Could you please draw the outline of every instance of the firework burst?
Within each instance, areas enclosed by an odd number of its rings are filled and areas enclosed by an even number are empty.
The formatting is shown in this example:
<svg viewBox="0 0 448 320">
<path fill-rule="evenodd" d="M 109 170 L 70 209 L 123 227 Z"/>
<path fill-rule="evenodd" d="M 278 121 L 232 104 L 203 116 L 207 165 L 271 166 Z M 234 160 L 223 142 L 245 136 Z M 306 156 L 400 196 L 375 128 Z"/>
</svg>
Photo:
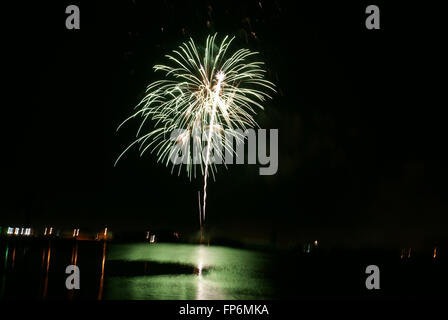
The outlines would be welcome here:
<svg viewBox="0 0 448 320">
<path fill-rule="evenodd" d="M 198 48 L 192 39 L 167 56 L 170 64 L 154 66 L 154 70 L 163 72 L 165 77 L 148 85 L 143 99 L 136 107 L 136 112 L 123 122 L 117 130 L 125 123 L 131 119 L 138 117 L 141 121 L 135 140 L 121 153 L 116 162 L 134 145 L 139 145 L 140 156 L 149 150 L 157 155 L 157 160 L 168 166 L 173 157 L 181 152 L 185 160 L 177 166 L 179 175 L 184 164 L 189 178 L 196 177 L 198 164 L 204 180 L 202 215 L 201 221 L 205 219 L 207 181 L 210 174 L 214 177 L 216 165 L 211 159 L 211 155 L 222 158 L 224 150 L 236 154 L 233 145 L 227 143 L 229 136 L 239 143 L 245 138 L 237 129 L 244 130 L 258 126 L 253 117 L 257 108 L 263 109 L 261 103 L 271 96 L 266 92 L 275 92 L 274 85 L 266 80 L 262 62 L 252 60 L 257 53 L 246 49 L 240 49 L 231 54 L 227 53 L 234 38 L 225 37 L 219 45 L 215 43 L 216 35 L 207 37 L 205 48 Z M 153 123 L 153 128 L 146 133 L 143 128 L 148 121 Z M 172 161 L 172 173 L 176 164 Z"/>
</svg>

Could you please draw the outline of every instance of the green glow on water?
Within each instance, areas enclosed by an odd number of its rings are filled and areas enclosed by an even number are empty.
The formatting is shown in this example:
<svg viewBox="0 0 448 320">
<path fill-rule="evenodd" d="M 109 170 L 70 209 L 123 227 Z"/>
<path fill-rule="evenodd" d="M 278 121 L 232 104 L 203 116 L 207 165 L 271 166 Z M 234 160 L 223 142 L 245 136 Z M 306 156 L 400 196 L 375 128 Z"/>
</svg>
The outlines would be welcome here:
<svg viewBox="0 0 448 320">
<path fill-rule="evenodd" d="M 112 245 L 107 260 L 142 261 L 195 265 L 199 274 L 160 275 L 152 276 L 122 277 L 111 277 L 107 279 L 105 286 L 105 297 L 111 299 L 263 299 L 270 298 L 272 291 L 271 284 L 265 275 L 265 268 L 270 262 L 270 255 L 261 252 L 216 246 L 207 247 L 198 245 L 178 244 L 144 244 L 134 244 Z M 201 273 L 201 269 L 208 269 L 208 272 Z"/>
</svg>

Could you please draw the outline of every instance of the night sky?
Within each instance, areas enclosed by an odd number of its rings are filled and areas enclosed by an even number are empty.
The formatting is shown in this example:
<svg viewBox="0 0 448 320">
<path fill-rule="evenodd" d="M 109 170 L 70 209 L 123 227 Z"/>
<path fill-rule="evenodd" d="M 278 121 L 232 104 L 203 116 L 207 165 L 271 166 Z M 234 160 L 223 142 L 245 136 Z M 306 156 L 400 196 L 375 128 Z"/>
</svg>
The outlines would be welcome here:
<svg viewBox="0 0 448 320">
<path fill-rule="evenodd" d="M 259 176 L 257 165 L 241 165 L 219 170 L 216 181 L 208 185 L 207 224 L 212 233 L 246 241 L 273 241 L 291 243 L 317 239 L 330 245 L 431 245 L 446 240 L 448 221 L 446 131 L 446 97 L 441 98 L 446 88 L 444 65 L 446 36 L 442 36 L 440 9 L 430 6 L 378 4 L 381 11 L 381 30 L 366 30 L 365 23 L 367 2 L 354 4 L 317 3 L 304 5 L 281 1 L 123 1 L 57 1 L 28 5 L 23 2 L 5 10 L 6 34 L 2 46 L 7 79 L 6 96 L 3 101 L 2 136 L 5 141 L 2 149 L 4 190 L 0 208 L 2 225 L 31 224 L 37 227 L 50 224 L 69 229 L 78 226 L 93 230 L 107 226 L 116 231 L 166 228 L 188 233 L 198 230 L 197 191 L 202 188 L 202 179 L 189 182 L 187 175 L 174 176 L 149 153 L 140 158 L 135 148 L 114 168 L 114 161 L 135 135 L 138 124 L 136 120 L 117 133 L 116 128 L 132 111 L 141 98 L 146 85 L 157 78 L 152 69 L 152 65 L 165 61 L 163 56 L 191 37 L 202 44 L 208 34 L 236 36 L 233 49 L 245 47 L 260 52 L 268 71 L 267 78 L 278 86 L 278 91 L 256 118 L 262 128 L 277 128 L 279 132 L 279 170 L 275 176 Z M 65 29 L 65 6 L 77 3 L 81 12 L 81 30 Z"/>
</svg>

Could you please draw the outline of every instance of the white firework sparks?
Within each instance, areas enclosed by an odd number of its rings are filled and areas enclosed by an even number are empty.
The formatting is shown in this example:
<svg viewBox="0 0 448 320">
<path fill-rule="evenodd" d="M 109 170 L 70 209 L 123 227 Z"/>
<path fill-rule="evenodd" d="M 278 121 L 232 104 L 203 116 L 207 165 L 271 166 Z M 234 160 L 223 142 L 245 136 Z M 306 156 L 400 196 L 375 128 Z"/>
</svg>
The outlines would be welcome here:
<svg viewBox="0 0 448 320">
<path fill-rule="evenodd" d="M 204 179 L 202 219 L 205 219 L 206 192 L 208 175 L 211 173 L 213 177 L 216 170 L 216 163 L 210 163 L 211 151 L 217 157 L 222 157 L 222 145 L 227 152 L 235 153 L 234 146 L 224 143 L 225 135 L 231 134 L 237 143 L 242 142 L 243 138 L 236 129 L 244 130 L 258 126 L 253 117 L 256 108 L 264 109 L 261 103 L 271 96 L 266 92 L 275 92 L 273 83 L 266 80 L 262 62 L 252 60 L 257 53 L 246 49 L 240 49 L 229 55 L 228 50 L 233 39 L 225 37 L 219 45 L 215 45 L 216 35 L 207 37 L 205 48 L 201 51 L 192 40 L 183 44 L 171 54 L 166 56 L 171 63 L 167 65 L 155 65 L 153 70 L 165 72 L 165 78 L 154 82 L 148 85 L 145 96 L 137 106 L 137 111 L 122 123 L 119 128 L 130 119 L 140 117 L 141 121 L 136 140 L 129 145 L 118 158 L 117 162 L 133 145 L 139 145 L 140 156 L 148 150 L 157 154 L 157 162 L 164 162 L 168 167 L 171 157 L 184 149 L 186 171 L 190 179 L 196 176 L 196 164 L 200 164 L 200 171 Z M 143 132 L 144 125 L 149 120 L 153 122 L 154 128 L 148 132 Z M 192 140 L 199 150 L 193 150 L 190 147 Z M 172 132 L 180 132 L 173 139 Z M 180 163 L 178 170 L 179 175 L 182 167 Z M 172 163 L 172 173 L 176 164 Z"/>
</svg>

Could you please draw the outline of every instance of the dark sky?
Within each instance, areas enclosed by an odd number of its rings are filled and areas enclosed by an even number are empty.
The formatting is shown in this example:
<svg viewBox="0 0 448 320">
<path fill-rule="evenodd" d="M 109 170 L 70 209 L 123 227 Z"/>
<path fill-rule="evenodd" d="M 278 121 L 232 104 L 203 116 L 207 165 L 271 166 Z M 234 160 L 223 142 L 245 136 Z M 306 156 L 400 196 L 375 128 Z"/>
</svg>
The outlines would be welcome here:
<svg viewBox="0 0 448 320">
<path fill-rule="evenodd" d="M 148 83 L 156 78 L 151 67 L 164 60 L 162 56 L 192 36 L 198 44 L 210 33 L 236 35 L 234 48 L 246 47 L 260 52 L 267 66 L 269 79 L 277 85 L 279 91 L 256 118 L 262 128 L 279 128 L 279 170 L 275 176 L 259 176 L 255 165 L 234 166 L 220 170 L 216 182 L 209 183 L 208 226 L 212 232 L 242 239 L 276 239 L 285 243 L 318 238 L 336 244 L 424 244 L 445 240 L 448 223 L 445 104 L 440 98 L 446 87 L 443 59 L 446 55 L 440 10 L 433 6 L 392 5 L 378 2 L 381 12 L 381 30 L 368 31 L 365 27 L 365 7 L 371 3 L 341 4 L 319 2 L 312 5 L 295 4 L 288 1 L 122 1 L 104 1 L 86 1 L 22 4 L 9 9 L 3 49 L 6 53 L 7 97 L 2 105 L 6 111 L 2 126 L 5 193 L 0 207 L 2 224 L 30 223 L 36 226 L 51 224 L 69 228 L 80 226 L 95 229 L 106 225 L 115 230 L 135 230 L 164 227 L 188 232 L 197 229 L 197 192 L 202 186 L 202 180 L 190 181 L 186 176 L 173 176 L 149 154 L 139 159 L 137 150 L 131 151 L 114 169 L 113 162 L 134 136 L 138 123 L 134 122 L 118 133 L 114 130 L 132 111 Z M 65 6 L 78 3 L 81 11 L 81 30 L 65 30 Z"/>
</svg>

